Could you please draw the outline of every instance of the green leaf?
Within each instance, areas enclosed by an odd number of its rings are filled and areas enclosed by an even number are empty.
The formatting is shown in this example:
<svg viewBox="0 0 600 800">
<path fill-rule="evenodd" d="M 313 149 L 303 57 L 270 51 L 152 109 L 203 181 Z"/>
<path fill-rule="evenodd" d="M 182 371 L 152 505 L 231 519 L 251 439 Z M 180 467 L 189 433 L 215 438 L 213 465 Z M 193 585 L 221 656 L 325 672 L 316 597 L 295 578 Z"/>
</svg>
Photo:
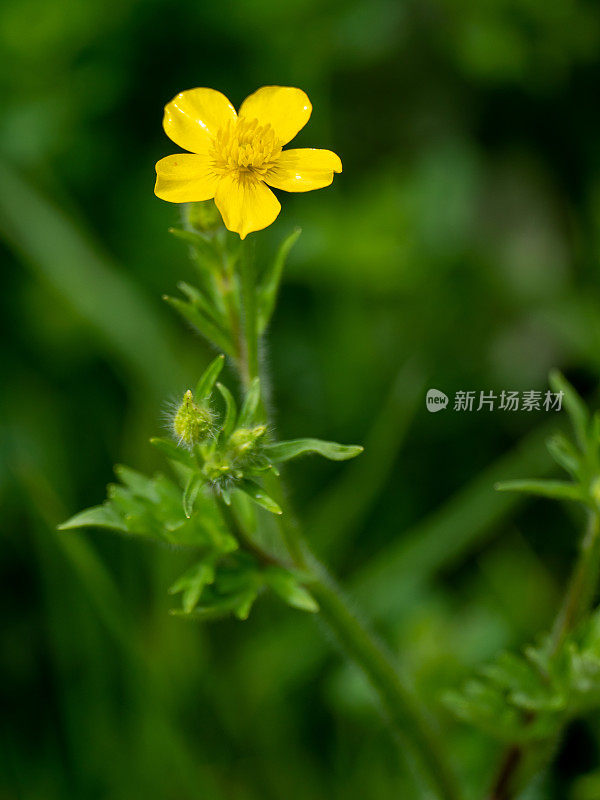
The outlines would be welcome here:
<svg viewBox="0 0 600 800">
<path fill-rule="evenodd" d="M 224 597 L 196 607 L 188 613 L 183 609 L 173 609 L 169 612 L 172 616 L 183 617 L 191 620 L 202 621 L 212 621 L 225 618 L 234 615 L 240 620 L 244 620 L 248 618 L 251 608 L 257 597 L 257 590 L 248 589 L 233 595 Z"/>
<path fill-rule="evenodd" d="M 278 504 L 268 495 L 262 487 L 253 481 L 245 479 L 236 484 L 236 488 L 251 498 L 257 504 L 273 514 L 280 515 L 282 511 Z"/>
<path fill-rule="evenodd" d="M 561 434 L 556 434 L 547 441 L 547 447 L 554 460 L 564 469 L 574 477 L 580 478 L 582 465 L 579 455 L 569 440 Z"/>
<path fill-rule="evenodd" d="M 237 407 L 233 396 L 227 387 L 220 383 L 217 383 L 217 387 L 225 400 L 226 410 L 224 419 L 221 430 L 221 435 L 222 441 L 226 442 L 229 438 L 234 429 L 237 415 Z"/>
<path fill-rule="evenodd" d="M 247 428 L 252 426 L 256 422 L 254 418 L 257 410 L 260 399 L 260 380 L 256 376 L 251 383 L 242 406 L 237 423 L 237 427 L 242 428 Z"/>
<path fill-rule="evenodd" d="M 216 381 L 222 370 L 224 365 L 224 355 L 219 355 L 210 363 L 200 378 L 195 388 L 194 397 L 196 401 L 205 401 L 209 399 Z"/>
<path fill-rule="evenodd" d="M 222 311 L 209 296 L 208 294 L 201 291 L 194 286 L 183 281 L 178 283 L 177 286 L 191 304 L 196 307 L 207 317 L 212 320 L 215 325 L 222 330 L 227 331 L 227 323 Z"/>
<path fill-rule="evenodd" d="M 201 488 L 204 482 L 203 477 L 200 473 L 195 472 L 191 474 L 184 490 L 183 499 L 183 505 L 184 513 L 188 519 L 192 516 L 194 504 Z"/>
<path fill-rule="evenodd" d="M 241 620 L 246 620 L 257 597 L 257 589 L 250 588 L 239 595 L 236 600 L 234 607 L 234 613 L 237 618 Z"/>
<path fill-rule="evenodd" d="M 527 493 L 554 499 L 580 501 L 585 501 L 585 495 L 581 486 L 577 484 L 569 482 L 545 480 L 515 480 L 498 483 L 495 487 L 498 491 L 513 491 Z"/>
<path fill-rule="evenodd" d="M 268 458 L 275 462 L 283 462 L 310 453 L 316 453 L 331 460 L 339 461 L 351 459 L 363 452 L 363 446 L 343 445 L 337 443 L 310 438 L 304 438 L 265 445 L 264 451 Z"/>
<path fill-rule="evenodd" d="M 168 230 L 172 235 L 190 245 L 194 248 L 195 254 L 203 266 L 213 272 L 221 270 L 221 261 L 218 253 L 215 249 L 212 241 L 201 233 L 172 227 Z"/>
<path fill-rule="evenodd" d="M 114 472 L 124 486 L 128 488 L 135 494 L 141 497 L 146 497 L 154 502 L 158 499 L 153 480 L 148 480 L 148 477 L 137 471 L 124 465 L 115 465 Z"/>
<path fill-rule="evenodd" d="M 258 291 L 257 307 L 258 327 L 258 333 L 262 334 L 268 325 L 274 309 L 283 271 L 289 252 L 298 239 L 301 233 L 301 229 L 297 228 L 283 240 L 272 263 L 263 276 Z"/>
<path fill-rule="evenodd" d="M 553 370 L 550 374 L 550 383 L 555 392 L 563 392 L 563 396 L 564 406 L 569 414 L 576 436 L 578 443 L 583 450 L 587 450 L 588 444 L 588 436 L 590 417 L 588 410 L 582 399 L 573 387 L 558 370 Z"/>
<path fill-rule="evenodd" d="M 212 584 L 215 579 L 215 568 L 213 563 L 204 561 L 194 566 L 180 577 L 169 589 L 170 594 L 182 593 L 182 606 L 185 613 L 190 613 L 196 606 L 200 598 L 205 586 Z"/>
<path fill-rule="evenodd" d="M 307 589 L 302 586 L 294 575 L 287 570 L 277 567 L 269 567 L 264 572 L 265 581 L 287 604 L 298 609 L 314 613 L 319 612 L 319 606 Z"/>
<path fill-rule="evenodd" d="M 187 450 L 175 444 L 173 441 L 161 438 L 154 437 L 149 440 L 151 444 L 168 458 L 181 464 L 188 468 L 195 469 L 197 465 L 191 453 Z"/>
<path fill-rule="evenodd" d="M 240 597 L 227 597 L 210 604 L 195 607 L 192 611 L 188 612 L 183 609 L 171 609 L 169 613 L 173 616 L 180 617 L 184 617 L 191 620 L 200 621 L 212 621 L 226 618 L 232 615 L 238 606 L 240 601 Z"/>
<path fill-rule="evenodd" d="M 199 492 L 194 506 L 197 511 L 192 518 L 186 518 L 183 508 L 181 488 L 161 473 L 151 478 L 125 467 L 118 467 L 117 473 L 125 485 L 112 484 L 108 488 L 109 499 L 103 505 L 82 512 L 63 524 L 62 529 L 93 526 L 107 528 L 134 536 L 147 538 L 176 547 L 194 547 L 217 555 L 234 552 L 239 546 L 227 528 L 212 496 Z"/>
<path fill-rule="evenodd" d="M 109 528 L 118 531 L 126 532 L 127 528 L 119 514 L 113 509 L 109 503 L 89 508 L 75 515 L 65 522 L 58 525 L 58 530 L 68 530 L 85 527 L 100 527 Z"/>
<path fill-rule="evenodd" d="M 599 616 L 597 612 L 570 635 L 559 650 L 555 650 L 549 636 L 540 645 L 527 647 L 522 654 L 501 653 L 494 662 L 482 669 L 476 679 L 468 681 L 460 692 L 449 692 L 443 700 L 457 716 L 496 737 L 511 743 L 554 742 L 558 733 L 575 716 L 594 710 L 600 706 L 600 639 Z"/>
<path fill-rule="evenodd" d="M 229 333 L 219 327 L 199 309 L 187 301 L 182 300 L 165 295 L 163 299 L 180 314 L 210 342 L 230 356 L 234 356 L 235 350 Z"/>
<path fill-rule="evenodd" d="M 205 573 L 191 571 L 176 583 L 172 591 L 189 589 L 190 593 L 187 606 L 180 611 L 171 612 L 177 615 L 189 616 L 193 619 L 204 620 L 214 619 L 233 614 L 240 619 L 246 619 L 257 596 L 259 591 L 264 584 L 264 578 L 256 561 L 246 553 L 239 552 L 231 555 L 228 559 L 217 564 L 214 573 L 209 574 L 210 582 L 205 581 Z M 201 592 L 198 596 L 196 584 L 199 581 L 204 583 Z"/>
</svg>

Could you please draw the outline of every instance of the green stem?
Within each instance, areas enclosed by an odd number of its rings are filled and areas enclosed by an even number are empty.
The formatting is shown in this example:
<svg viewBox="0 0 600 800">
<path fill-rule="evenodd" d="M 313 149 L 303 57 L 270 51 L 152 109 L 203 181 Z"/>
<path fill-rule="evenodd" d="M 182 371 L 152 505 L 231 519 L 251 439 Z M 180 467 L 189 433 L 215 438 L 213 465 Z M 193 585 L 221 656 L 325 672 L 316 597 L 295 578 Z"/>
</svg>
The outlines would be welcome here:
<svg viewBox="0 0 600 800">
<path fill-rule="evenodd" d="M 592 604 L 600 572 L 600 518 L 597 512 L 590 512 L 587 529 L 583 539 L 579 556 L 574 570 L 561 608 L 557 616 L 551 636 L 551 652 L 554 654 L 559 651 L 567 636 L 576 626 L 581 619 L 589 610 Z"/>
<path fill-rule="evenodd" d="M 241 377 L 246 389 L 254 377 L 259 376 L 259 359 L 255 281 L 255 273 L 253 257 L 253 252 L 250 245 L 243 243 L 239 260 L 243 322 L 243 351 L 240 355 L 241 359 Z"/>
<path fill-rule="evenodd" d="M 376 691 L 392 727 L 414 753 L 421 767 L 442 800 L 459 800 L 461 795 L 434 726 L 412 691 L 402 680 L 391 656 L 353 612 L 350 605 L 325 568 L 311 553 L 297 522 L 285 508 L 285 491 L 280 480 L 275 485 L 266 487 L 285 510 L 280 520 L 280 530 L 294 566 L 308 576 L 307 583 L 320 606 L 321 615 L 343 648 L 364 672 Z M 243 311 L 244 360 L 240 362 L 240 376 L 245 386 L 260 372 L 257 326 L 254 265 L 245 247 L 240 258 L 240 276 Z"/>
<path fill-rule="evenodd" d="M 558 654 L 567 638 L 591 607 L 597 586 L 600 573 L 600 515 L 593 510 L 589 515 L 587 530 L 583 538 L 579 556 L 567 588 L 562 605 L 556 617 L 550 639 L 550 653 L 553 657 Z M 512 800 L 544 765 L 548 763 L 556 749 L 558 736 L 549 741 L 538 743 L 529 747 L 515 745 L 506 752 L 492 790 L 488 800 Z M 532 714 L 529 723 L 535 721 L 535 714 Z"/>
<path fill-rule="evenodd" d="M 215 280 L 223 302 L 229 323 L 231 336 L 236 352 L 236 359 L 246 389 L 249 385 L 250 381 L 245 350 L 245 338 L 241 322 L 240 294 L 238 281 L 230 254 L 229 254 L 225 243 L 217 234 L 213 241 L 215 252 L 221 264 L 221 273 L 216 276 Z"/>
<path fill-rule="evenodd" d="M 457 800 L 460 796 L 455 778 L 446 760 L 441 740 L 432 722 L 421 707 L 412 690 L 402 681 L 392 657 L 367 627 L 357 618 L 340 589 L 318 561 L 311 557 L 312 567 L 312 578 L 309 583 L 311 591 L 318 602 L 322 616 L 350 658 L 360 666 L 377 693 L 385 713 L 391 725 L 419 762 L 421 769 L 429 778 L 431 785 L 443 800 Z"/>
<path fill-rule="evenodd" d="M 224 520 L 230 530 L 235 536 L 237 540 L 243 544 L 244 548 L 254 556 L 258 562 L 265 566 L 273 566 L 284 567 L 277 558 L 268 553 L 257 543 L 252 538 L 245 530 L 242 524 L 239 523 L 232 509 L 221 497 L 217 497 L 217 504 L 220 510 Z"/>
</svg>

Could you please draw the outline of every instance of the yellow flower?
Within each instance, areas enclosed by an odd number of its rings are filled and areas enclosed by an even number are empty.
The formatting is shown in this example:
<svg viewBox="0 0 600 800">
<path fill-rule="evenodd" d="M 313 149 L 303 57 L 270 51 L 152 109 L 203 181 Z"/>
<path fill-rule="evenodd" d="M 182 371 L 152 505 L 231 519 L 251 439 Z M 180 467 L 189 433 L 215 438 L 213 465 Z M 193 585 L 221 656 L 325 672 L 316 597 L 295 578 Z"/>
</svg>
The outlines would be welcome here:
<svg viewBox="0 0 600 800">
<path fill-rule="evenodd" d="M 156 164 L 157 179 L 154 194 L 165 200 L 178 203 L 214 200 L 228 229 L 238 233 L 243 240 L 248 233 L 265 228 L 275 220 L 281 208 L 280 203 L 267 185 L 290 192 L 302 192 L 325 187 L 332 183 L 334 174 L 342 171 L 341 159 L 332 151 L 320 149 L 282 149 L 308 121 L 313 107 L 303 90 L 291 87 L 267 86 L 259 89 L 244 101 L 238 114 L 223 93 L 207 88 L 195 88 L 178 94 L 165 108 L 163 127 L 170 139 L 189 153 L 167 156 Z"/>
</svg>

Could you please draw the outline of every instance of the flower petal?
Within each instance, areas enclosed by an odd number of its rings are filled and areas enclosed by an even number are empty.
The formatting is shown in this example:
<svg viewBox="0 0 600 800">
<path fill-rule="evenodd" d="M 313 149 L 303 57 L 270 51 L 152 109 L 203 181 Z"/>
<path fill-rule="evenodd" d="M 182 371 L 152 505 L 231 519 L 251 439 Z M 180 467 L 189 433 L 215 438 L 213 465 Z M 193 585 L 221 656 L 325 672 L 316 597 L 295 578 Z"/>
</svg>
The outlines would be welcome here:
<svg viewBox="0 0 600 800">
<path fill-rule="evenodd" d="M 263 229 L 272 223 L 276 218 L 281 208 L 279 201 L 267 186 L 256 178 L 245 175 L 230 174 L 222 178 L 218 186 L 215 198 L 215 202 L 223 218 L 225 226 L 231 231 L 237 232 L 243 240 L 251 232 Z"/>
<path fill-rule="evenodd" d="M 312 106 L 308 97 L 302 90 L 292 87 L 266 86 L 259 89 L 248 97 L 243 103 L 239 112 L 239 117 L 250 120 L 256 118 L 260 125 L 270 124 L 273 128 L 282 145 L 290 141 L 308 121 L 312 110 Z"/>
<path fill-rule="evenodd" d="M 208 88 L 194 88 L 180 93 L 166 105 L 163 121 L 164 130 L 171 140 L 184 149 L 196 153 L 205 153 L 218 130 L 229 122 L 237 119 L 236 111 L 227 98 L 221 92 Z"/>
<path fill-rule="evenodd" d="M 275 163 L 268 171 L 265 180 L 270 186 L 290 192 L 303 192 L 321 188 L 330 185 L 333 180 L 333 174 L 342 172 L 342 164 L 340 159 L 332 150 L 303 148 L 284 151 L 280 154 Z"/>
<path fill-rule="evenodd" d="M 170 155 L 160 160 L 156 165 L 157 180 L 155 186 L 155 194 L 162 199 L 171 202 L 197 202 L 212 199 L 215 195 L 216 189 L 221 176 L 216 174 L 212 167 L 212 163 L 208 156 L 186 153 L 177 155 Z"/>
</svg>

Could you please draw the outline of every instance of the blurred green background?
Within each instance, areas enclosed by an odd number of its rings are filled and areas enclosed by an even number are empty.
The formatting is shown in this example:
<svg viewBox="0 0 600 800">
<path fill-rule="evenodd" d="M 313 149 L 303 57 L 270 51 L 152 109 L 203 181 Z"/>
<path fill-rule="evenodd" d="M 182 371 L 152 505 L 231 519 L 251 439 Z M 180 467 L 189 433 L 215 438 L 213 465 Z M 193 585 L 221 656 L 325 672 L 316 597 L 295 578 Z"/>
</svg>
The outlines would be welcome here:
<svg viewBox="0 0 600 800">
<path fill-rule="evenodd" d="M 341 155 L 345 169 L 329 190 L 283 198 L 283 213 L 260 240 L 266 256 L 295 224 L 305 230 L 292 254 L 267 353 L 281 436 L 311 435 L 366 444 L 365 455 L 346 466 L 305 460 L 288 470 L 294 500 L 315 548 L 339 574 L 439 715 L 471 798 L 480 798 L 502 753 L 499 745 L 448 718 L 439 697 L 504 647 L 518 648 L 550 625 L 577 545 L 581 519 L 554 505 L 493 494 L 495 479 L 543 475 L 551 469 L 542 443 L 548 431 L 565 424 L 562 413 L 427 413 L 424 390 L 545 390 L 549 367 L 561 366 L 584 394 L 592 398 L 600 369 L 600 104 L 600 6 L 590 0 L 406 0 L 197 2 L 157 0 L 4 0 L 0 8 L 0 252 L 2 256 L 0 442 L 1 581 L 2 585 L 0 793 L 1 800 L 282 800 L 425 798 L 391 739 L 358 672 L 343 661 L 312 619 L 265 598 L 247 621 L 198 626 L 169 618 L 167 589 L 187 558 L 101 533 L 57 534 L 54 525 L 78 510 L 101 501 L 115 461 L 150 472 L 162 466 L 146 439 L 163 428 L 167 402 L 194 382 L 212 354 L 159 300 L 192 273 L 183 247 L 166 233 L 179 210 L 153 197 L 154 161 L 176 150 L 161 130 L 162 107 L 176 92 L 199 85 L 221 89 L 237 105 L 261 84 L 302 86 L 314 103 L 313 117 L 294 144 L 331 148 Z M 570 727 L 553 770 L 527 796 L 555 800 L 596 800 L 600 795 L 600 721 L 596 716 Z"/>
</svg>

